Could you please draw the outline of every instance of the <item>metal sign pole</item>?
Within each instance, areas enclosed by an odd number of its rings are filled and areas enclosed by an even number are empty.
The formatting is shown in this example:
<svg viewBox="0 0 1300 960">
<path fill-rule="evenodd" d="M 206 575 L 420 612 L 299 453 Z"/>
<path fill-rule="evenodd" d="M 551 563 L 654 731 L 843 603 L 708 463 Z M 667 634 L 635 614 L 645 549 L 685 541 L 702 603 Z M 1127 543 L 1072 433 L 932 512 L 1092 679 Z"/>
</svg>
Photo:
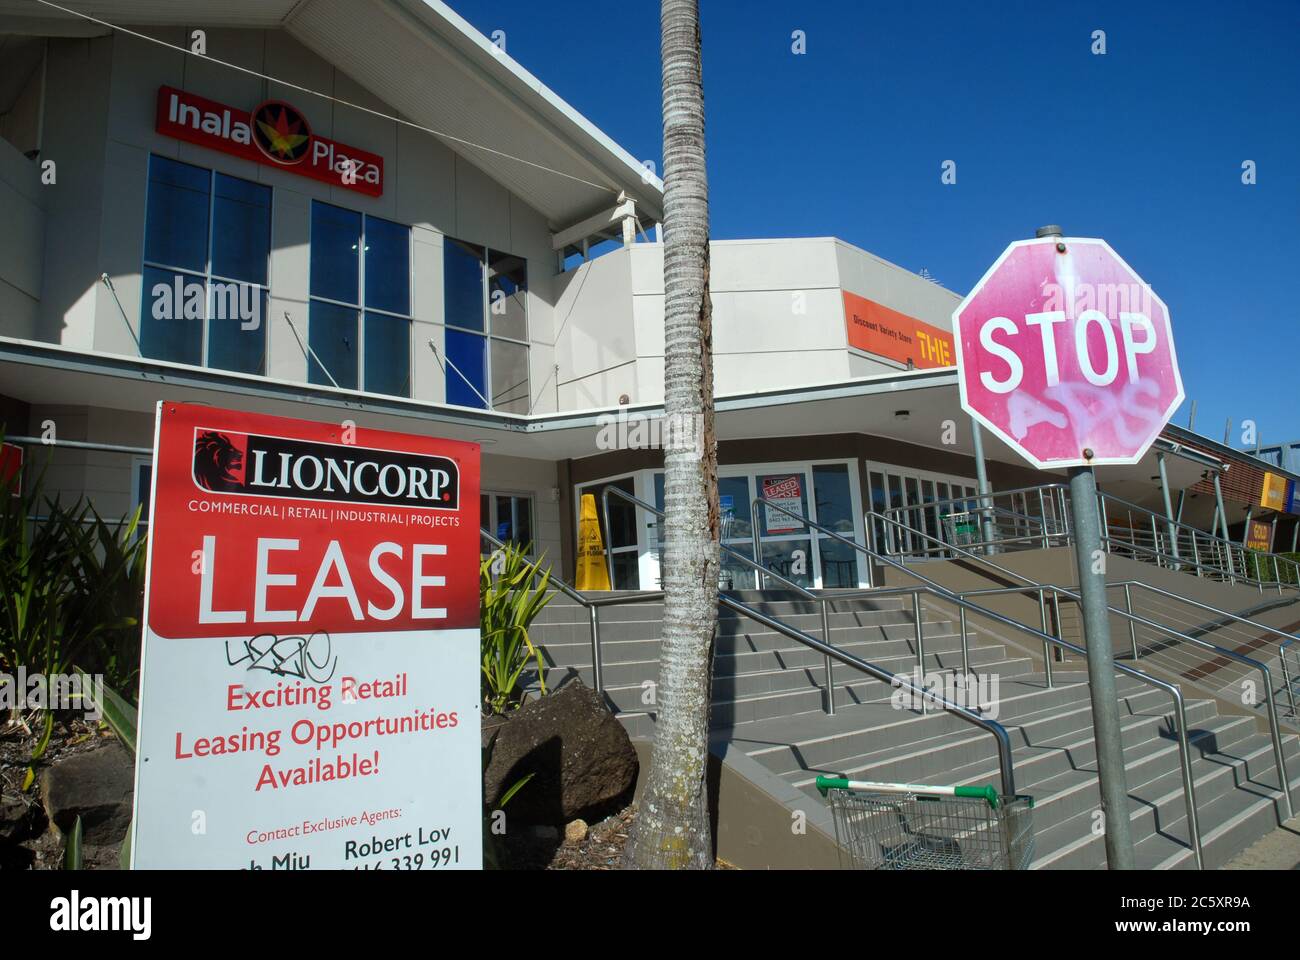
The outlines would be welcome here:
<svg viewBox="0 0 1300 960">
<path fill-rule="evenodd" d="M 978 493 L 980 494 L 981 539 L 984 544 L 982 552 L 990 555 L 994 553 L 993 540 L 993 528 L 991 514 L 992 501 L 988 497 L 990 491 L 982 442 L 981 426 L 972 416 L 971 423 Z"/>
<path fill-rule="evenodd" d="M 1070 472 L 1073 535 L 1078 568 L 1092 713 L 1097 749 L 1098 772 L 1108 868 L 1114 870 L 1135 870 L 1122 742 L 1104 570 L 1106 555 L 1102 552 L 1095 477 L 1091 467 L 1073 467 Z M 1085 457 L 1091 458 L 1091 451 L 1085 451 Z"/>
</svg>

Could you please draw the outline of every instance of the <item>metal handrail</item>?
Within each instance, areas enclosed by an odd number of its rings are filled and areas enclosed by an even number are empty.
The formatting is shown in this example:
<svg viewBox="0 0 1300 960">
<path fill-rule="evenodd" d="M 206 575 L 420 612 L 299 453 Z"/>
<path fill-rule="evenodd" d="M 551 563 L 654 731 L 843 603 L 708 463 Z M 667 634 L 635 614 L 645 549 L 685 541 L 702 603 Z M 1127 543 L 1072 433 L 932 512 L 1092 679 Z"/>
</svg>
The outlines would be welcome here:
<svg viewBox="0 0 1300 960">
<path fill-rule="evenodd" d="M 1235 553 L 1245 556 L 1244 544 L 1223 538 L 1182 521 L 1169 518 L 1155 511 L 1099 490 L 1097 495 L 1104 505 L 1108 501 L 1124 508 L 1148 516 L 1156 528 L 1163 527 L 1167 530 L 1187 531 L 1195 550 L 1197 541 L 1220 546 L 1231 556 Z M 1300 563 L 1273 552 L 1255 551 L 1260 557 L 1272 561 L 1276 579 L 1270 582 L 1257 578 L 1241 577 L 1264 586 L 1300 586 Z M 1061 502 L 1064 507 L 1068 483 L 1051 483 L 992 492 L 984 497 L 990 504 L 969 508 L 973 512 L 988 512 L 998 510 L 993 499 L 1023 494 L 1053 491 L 1061 494 Z M 920 504 L 887 508 L 882 514 L 888 515 L 982 501 L 980 495 L 935 500 Z M 1202 566 L 1231 578 L 1241 576 L 1232 571 L 1226 571 L 1190 558 L 1162 553 L 1157 550 L 1149 550 L 1132 543 L 1125 544 L 1168 560 L 1172 564 Z M 1280 563 L 1286 565 L 1296 573 L 1296 584 L 1282 582 L 1279 577 Z M 1029 522 L 1043 522 L 1046 518 L 1045 511 L 1042 517 L 1025 516 Z M 1109 540 L 1109 522 L 1103 525 L 1103 539 Z M 1052 537 L 1060 534 L 1045 534 Z"/>
<path fill-rule="evenodd" d="M 1189 636 L 1164 625 L 1132 613 L 1130 597 L 1128 611 L 1107 605 L 1107 612 L 1128 621 L 1135 652 L 1137 643 L 1132 627 L 1140 625 L 1212 651 L 1219 655 L 1245 664 L 1260 671 L 1264 683 L 1268 719 L 1279 783 L 1288 819 L 1294 816 L 1289 779 L 1287 772 L 1270 670 L 1264 663 L 1197 637 Z M 1028 577 L 960 547 L 948 546 L 968 559 L 993 569 L 1001 574 L 1020 581 L 1027 590 L 1039 591 L 1041 611 L 1043 591 L 1050 590 L 1054 596 L 1061 595 L 1078 602 L 1082 602 L 1081 595 L 1060 585 L 1037 582 Z M 998 592 L 1026 592 L 1010 588 L 995 588 L 983 590 L 963 592 L 961 596 L 972 595 L 987 595 Z M 888 523 L 902 525 L 897 521 L 868 510 L 867 517 L 875 516 Z M 910 533 L 925 539 L 935 539 L 921 531 L 909 528 Z M 1046 671 L 1049 685 L 1051 681 L 1050 668 Z M 1116 663 L 1115 668 L 1122 669 L 1123 665 Z M 919 578 L 919 574 L 909 571 Z"/>
<path fill-rule="evenodd" d="M 1119 586 L 1127 589 L 1136 586 L 1182 603 L 1208 612 L 1218 617 L 1225 618 L 1280 637 L 1282 641 L 1278 648 L 1280 661 L 1282 666 L 1284 686 L 1289 696 L 1291 716 L 1297 716 L 1294 691 L 1291 686 L 1285 654 L 1286 648 L 1297 640 L 1295 636 L 1277 628 L 1174 593 L 1141 581 L 1129 580 L 1108 584 L 1108 586 Z"/>
<path fill-rule="evenodd" d="M 922 704 L 929 702 L 991 734 L 997 742 L 1000 781 L 1004 795 L 1015 796 L 1015 785 L 1010 738 L 1003 726 L 996 721 L 950 701 L 934 691 L 913 682 L 904 675 L 892 673 L 874 664 L 839 649 L 828 641 L 821 641 L 720 591 L 719 603 L 787 637 L 886 683 L 903 687 L 920 697 Z M 657 516 L 664 517 L 663 511 L 617 488 L 607 486 L 604 492 L 613 492 L 635 506 Z M 859 593 L 841 593 L 827 596 L 827 600 L 851 598 Z M 719 544 L 740 560 L 749 561 L 744 555 Z M 861 595 L 879 596 L 879 591 L 860 591 Z M 829 688 L 828 699 L 833 705 L 833 688 Z M 767 571 L 775 578 L 784 579 L 773 571 Z M 982 611 L 996 617 L 991 611 Z M 921 646 L 918 635 L 918 652 Z M 971 608 L 980 609 L 968 603 Z"/>
<path fill-rule="evenodd" d="M 607 485 L 602 489 L 601 500 L 602 514 L 607 533 L 612 529 L 609 522 L 609 496 L 616 495 L 637 507 L 663 518 L 665 514 L 644 501 L 612 485 Z M 806 599 L 819 604 L 823 640 L 830 645 L 831 638 L 827 600 L 803 587 L 794 581 L 773 573 L 774 577 Z M 833 668 L 833 657 L 826 655 L 824 665 L 826 678 L 825 693 L 825 710 L 828 715 L 835 716 Z M 720 549 L 760 573 L 764 571 L 764 567 L 724 544 L 719 543 Z M 614 580 L 612 550 L 606 550 L 606 564 L 611 587 Z"/>
<path fill-rule="evenodd" d="M 1284 682 L 1288 695 L 1290 706 L 1290 716 L 1300 721 L 1300 715 L 1297 711 L 1295 692 L 1286 659 L 1286 648 L 1296 641 L 1294 637 L 1288 637 L 1279 647 L 1279 657 L 1282 667 Z"/>
<path fill-rule="evenodd" d="M 1036 636 L 1044 642 L 1086 658 L 1086 649 L 969 602 L 961 595 L 889 557 L 868 548 L 779 505 L 756 499 L 754 505 L 762 505 L 779 511 L 845 543 L 854 549 L 898 569 L 932 587 L 931 592 L 960 607 L 973 609 L 1013 629 Z M 1120 663 L 1113 663 L 1116 671 L 1167 693 L 1171 699 L 1177 723 L 1181 771 L 1190 836 L 1198 869 L 1204 869 L 1203 845 L 1196 806 L 1194 781 L 1191 772 L 1185 703 L 1180 687 Z M 899 522 L 869 510 L 867 516 L 875 516 L 889 523 Z M 966 643 L 964 617 L 962 627 L 962 644 Z"/>
<path fill-rule="evenodd" d="M 898 562 L 784 507 L 756 498 L 751 506 L 765 506 L 802 521 L 808 526 L 843 542 L 859 552 L 894 567 L 923 582 L 925 591 L 957 606 L 962 613 L 962 645 L 966 646 L 965 612 L 972 610 L 1014 630 L 1032 635 L 1052 645 L 1084 657 L 1087 649 L 1028 626 L 996 612 L 969 602 L 961 595 Z M 1180 688 L 1175 684 L 1155 678 L 1144 672 L 1116 662 L 1113 666 L 1118 672 L 1166 692 L 1171 698 L 1176 719 L 1186 811 L 1197 868 L 1204 869 L 1203 846 L 1196 806 L 1194 782 L 1191 773 L 1185 702 Z"/>
</svg>

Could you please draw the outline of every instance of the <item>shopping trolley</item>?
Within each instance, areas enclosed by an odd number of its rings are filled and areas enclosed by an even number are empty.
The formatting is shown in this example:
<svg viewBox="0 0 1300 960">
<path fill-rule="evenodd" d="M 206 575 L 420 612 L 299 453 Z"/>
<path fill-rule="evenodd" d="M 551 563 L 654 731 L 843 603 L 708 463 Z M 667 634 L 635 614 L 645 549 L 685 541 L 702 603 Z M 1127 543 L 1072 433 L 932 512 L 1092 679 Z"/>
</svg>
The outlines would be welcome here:
<svg viewBox="0 0 1300 960">
<path fill-rule="evenodd" d="M 856 869 L 911 870 L 981 870 L 1026 869 L 1034 857 L 1033 798 L 1025 795 L 1000 796 L 993 786 L 943 786 L 855 781 L 844 778 L 817 776 L 816 787 L 832 808 L 836 838 L 846 865 Z"/>
<path fill-rule="evenodd" d="M 979 524 L 977 514 L 973 511 L 962 511 L 941 515 L 942 522 L 947 543 L 956 547 L 966 547 L 979 542 Z"/>
</svg>

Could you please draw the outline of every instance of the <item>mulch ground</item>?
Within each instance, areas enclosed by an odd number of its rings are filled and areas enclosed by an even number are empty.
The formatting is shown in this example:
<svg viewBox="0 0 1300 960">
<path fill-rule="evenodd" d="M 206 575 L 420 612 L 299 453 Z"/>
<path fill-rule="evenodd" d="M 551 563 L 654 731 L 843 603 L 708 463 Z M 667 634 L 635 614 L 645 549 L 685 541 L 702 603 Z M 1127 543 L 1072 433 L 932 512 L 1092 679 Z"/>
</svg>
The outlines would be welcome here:
<svg viewBox="0 0 1300 960">
<path fill-rule="evenodd" d="M 23 807 L 35 808 L 30 814 L 43 827 L 46 823 L 41 795 L 40 776 L 42 769 L 60 758 L 96 749 L 102 740 L 114 737 L 106 728 L 102 730 L 75 717 L 55 720 L 49 744 L 42 758 L 35 763 L 36 781 L 24 792 L 22 788 L 38 738 L 37 733 L 22 723 L 6 725 L 0 720 L 0 799 L 7 814 L 12 814 Z M 38 837 L 0 843 L 0 869 L 61 869 L 64 843 L 56 831 L 45 829 Z M 94 850 L 87 859 L 87 867 L 108 866 L 116 867 L 116 863 L 98 863 L 99 853 L 109 858 L 111 851 Z"/>
</svg>

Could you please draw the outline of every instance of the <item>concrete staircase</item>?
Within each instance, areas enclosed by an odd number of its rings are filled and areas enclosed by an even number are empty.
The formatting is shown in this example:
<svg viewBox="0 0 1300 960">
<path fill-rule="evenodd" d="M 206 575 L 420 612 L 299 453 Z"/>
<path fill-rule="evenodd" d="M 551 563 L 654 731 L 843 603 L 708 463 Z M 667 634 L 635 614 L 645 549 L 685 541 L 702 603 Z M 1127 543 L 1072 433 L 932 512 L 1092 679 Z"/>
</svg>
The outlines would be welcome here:
<svg viewBox="0 0 1300 960">
<path fill-rule="evenodd" d="M 998 783 L 996 748 L 990 735 L 943 712 L 896 708 L 890 701 L 892 687 L 837 664 L 835 717 L 824 713 L 824 668 L 822 655 L 734 613 L 722 612 L 715 649 L 711 751 L 757 792 L 791 810 L 803 810 L 810 828 L 834 836 L 829 813 L 813 784 L 817 774 L 840 774 L 862 779 L 963 784 Z M 1094 830 L 1099 802 L 1088 688 L 1083 673 L 1057 667 L 1054 687 L 1047 688 L 1033 658 L 984 634 L 971 645 L 971 670 L 997 680 L 997 718 L 1011 733 L 1018 790 L 1034 796 L 1038 868 L 1099 868 L 1105 864 L 1102 836 Z M 1283 812 L 1270 740 L 1254 717 L 1221 715 L 1213 699 L 1194 699 L 1187 690 L 1196 798 L 1208 867 L 1218 866 L 1279 823 Z M 1139 866 L 1164 869 L 1195 866 L 1188 837 L 1178 751 L 1167 694 L 1122 676 L 1118 679 L 1133 830 Z M 601 609 L 605 693 L 634 738 L 649 739 L 654 724 L 661 604 L 654 602 Z M 909 674 L 917 664 L 910 600 L 837 600 L 830 618 L 833 644 L 894 673 Z M 545 652 L 548 688 L 576 675 L 592 683 L 588 610 L 560 597 L 544 611 L 532 634 Z M 960 643 L 953 621 L 942 610 L 926 608 L 923 620 L 926 671 L 960 669 Z M 784 595 L 748 593 L 745 602 L 813 636 L 820 636 L 820 617 L 813 604 Z M 1291 736 L 1285 744 L 1292 789 L 1300 788 L 1300 744 Z"/>
</svg>

